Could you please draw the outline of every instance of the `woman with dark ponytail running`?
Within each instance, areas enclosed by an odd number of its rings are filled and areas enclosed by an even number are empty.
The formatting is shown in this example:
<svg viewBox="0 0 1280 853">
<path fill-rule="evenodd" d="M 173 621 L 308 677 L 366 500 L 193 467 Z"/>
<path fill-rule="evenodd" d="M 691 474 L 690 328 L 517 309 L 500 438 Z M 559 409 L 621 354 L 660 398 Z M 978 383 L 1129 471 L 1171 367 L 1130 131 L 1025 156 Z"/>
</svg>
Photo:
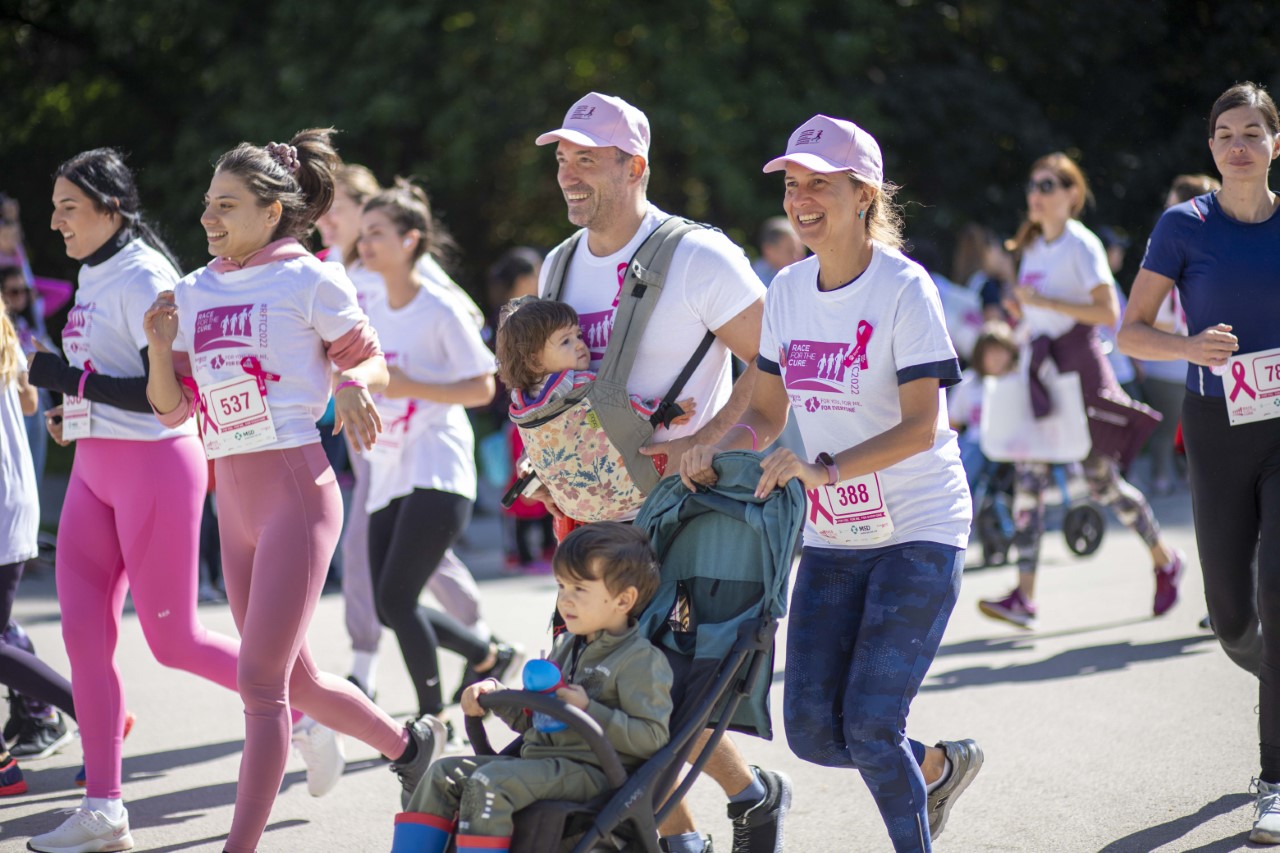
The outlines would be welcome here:
<svg viewBox="0 0 1280 853">
<path fill-rule="evenodd" d="M 205 199 L 201 220 L 214 261 L 177 283 L 171 299 L 159 299 L 144 318 L 151 368 L 147 394 L 162 423 L 176 425 L 197 414 L 207 455 L 216 461 L 218 515 L 228 600 L 243 642 L 237 681 L 245 705 L 246 737 L 227 852 L 250 853 L 257 848 L 283 777 L 290 738 L 289 707 L 296 707 L 324 725 L 358 738 L 392 759 L 404 786 L 411 791 L 442 745 L 422 722 L 400 727 L 353 684 L 317 669 L 305 639 L 341 529 L 342 505 L 336 479 L 322 449 L 315 423 L 329 400 L 331 363 L 339 369 L 334 395 L 338 429 L 346 428 L 359 449 L 371 448 L 382 425 L 370 394 L 386 387 L 389 375 L 376 338 L 341 266 L 316 260 L 300 243 L 332 201 L 337 160 L 328 129 L 301 131 L 287 144 L 264 147 L 243 143 L 219 159 Z"/>
</svg>

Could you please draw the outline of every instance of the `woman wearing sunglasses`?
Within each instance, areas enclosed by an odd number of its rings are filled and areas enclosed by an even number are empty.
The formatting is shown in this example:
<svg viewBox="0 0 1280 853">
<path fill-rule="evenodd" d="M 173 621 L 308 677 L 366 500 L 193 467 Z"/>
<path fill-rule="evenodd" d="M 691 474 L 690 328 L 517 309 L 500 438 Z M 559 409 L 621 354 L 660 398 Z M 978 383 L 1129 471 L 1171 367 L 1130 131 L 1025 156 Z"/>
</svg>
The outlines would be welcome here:
<svg viewBox="0 0 1280 853">
<path fill-rule="evenodd" d="M 1140 535 L 1150 551 L 1155 573 L 1154 615 L 1161 616 L 1175 605 L 1184 561 L 1165 542 L 1145 496 L 1120 474 L 1159 420 L 1148 408 L 1131 400 L 1121 389 L 1102 350 L 1097 326 L 1113 326 L 1120 315 L 1115 285 L 1101 240 L 1077 219 L 1092 196 L 1084 173 L 1068 155 L 1055 152 L 1034 161 L 1026 189 L 1027 216 L 1014 238 L 1012 247 L 1021 257 L 1011 312 L 1018 316 L 1020 337 L 1029 344 L 1032 403 L 1036 416 L 1047 415 L 1052 407 L 1036 377 L 1041 364 L 1050 359 L 1061 373 L 1078 372 L 1089 418 L 1092 449 L 1082 464 L 1091 499 L 1110 509 L 1125 525 Z M 978 602 L 984 615 L 1029 628 L 1037 616 L 1034 594 L 1040 541 L 1044 530 L 1044 494 L 1053 482 L 1051 464 L 1030 461 L 1017 466 L 1014 506 L 1019 573 L 1017 586 L 1003 599 Z"/>
</svg>

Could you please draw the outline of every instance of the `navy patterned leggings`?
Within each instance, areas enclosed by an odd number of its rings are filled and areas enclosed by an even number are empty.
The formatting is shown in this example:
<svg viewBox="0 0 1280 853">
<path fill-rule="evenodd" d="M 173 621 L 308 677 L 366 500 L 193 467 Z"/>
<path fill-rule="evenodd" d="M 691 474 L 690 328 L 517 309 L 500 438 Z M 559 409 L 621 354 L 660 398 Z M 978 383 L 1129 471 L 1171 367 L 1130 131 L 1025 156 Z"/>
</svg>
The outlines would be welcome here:
<svg viewBox="0 0 1280 853">
<path fill-rule="evenodd" d="M 912 542 L 883 548 L 855 549 L 805 548 L 797 571 L 789 614 L 784 701 L 784 722 L 790 748 L 801 759 L 825 766 L 858 769 L 873 796 L 896 851 L 930 851 L 925 785 L 920 767 L 925 755 L 925 745 L 904 736 L 909 708 L 934 658 L 959 591 L 964 552 L 958 548 L 926 542 Z"/>
</svg>

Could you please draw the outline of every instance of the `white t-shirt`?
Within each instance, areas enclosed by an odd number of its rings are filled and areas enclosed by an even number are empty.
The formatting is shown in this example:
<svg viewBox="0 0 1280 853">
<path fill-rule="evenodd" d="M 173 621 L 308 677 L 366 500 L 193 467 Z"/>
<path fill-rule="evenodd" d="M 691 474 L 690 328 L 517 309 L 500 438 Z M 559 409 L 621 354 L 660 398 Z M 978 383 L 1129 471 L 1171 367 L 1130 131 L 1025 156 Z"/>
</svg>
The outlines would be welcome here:
<svg viewBox="0 0 1280 853">
<path fill-rule="evenodd" d="M 89 364 L 94 371 L 109 376 L 123 378 L 144 376 L 145 368 L 140 351 L 148 345 L 143 326 L 143 317 L 161 291 L 173 289 L 179 277 L 166 258 L 140 239 L 134 239 L 105 261 L 94 266 L 82 265 L 79 271 L 77 292 L 63 332 L 63 349 L 70 365 L 83 369 Z M 90 403 L 90 437 L 133 440 L 155 440 L 195 434 L 195 423 L 186 423 L 175 429 L 165 428 L 152 414 L 128 411 L 102 403 Z"/>
<path fill-rule="evenodd" d="M 381 398 L 377 400 L 385 432 L 403 445 L 397 456 L 388 456 L 376 450 L 367 454 L 371 472 L 367 511 L 374 512 L 417 489 L 435 489 L 475 499 L 476 483 L 473 430 L 462 405 L 403 399 Z M 386 298 L 370 303 L 370 321 L 377 332 L 388 364 L 398 367 L 414 380 L 426 383 L 449 383 L 495 372 L 495 358 L 482 341 L 477 327 L 463 307 L 429 287 L 423 287 L 406 306 L 392 310 Z"/>
<path fill-rule="evenodd" d="M 1047 243 L 1042 236 L 1035 239 L 1024 251 L 1019 270 L 1019 284 L 1032 286 L 1042 295 L 1069 303 L 1090 304 L 1094 287 L 1104 284 L 1115 287 L 1104 247 L 1099 238 L 1079 221 L 1069 219 L 1064 233 L 1051 243 Z M 1047 335 L 1051 338 L 1059 338 L 1078 323 L 1075 319 L 1053 309 L 1023 306 L 1024 318 L 1022 326 L 1031 338 Z"/>
<path fill-rule="evenodd" d="M 256 450 L 283 449 L 319 442 L 316 424 L 329 400 L 331 367 L 323 343 L 336 341 L 367 318 L 357 305 L 355 290 L 342 267 L 309 255 L 218 274 L 205 267 L 187 275 L 174 289 L 179 315 L 179 331 L 173 349 L 189 353 L 194 378 L 200 388 L 247 374 L 242 359 L 256 357 L 262 370 L 280 377 L 266 381 L 267 401 L 278 440 Z"/>
<path fill-rule="evenodd" d="M 38 552 L 37 538 L 40 514 L 36 478 L 16 381 L 10 381 L 0 388 L 0 566 L 21 562 L 37 557 Z M 26 359 L 15 340 L 13 354 L 22 373 L 26 372 Z"/>
<path fill-rule="evenodd" d="M 662 292 L 642 338 L 626 390 L 644 399 L 662 399 L 709 330 L 716 330 L 766 295 L 743 250 L 718 231 L 699 229 L 685 235 L 675 250 Z M 668 216 L 651 204 L 636 234 L 628 244 L 608 257 L 592 256 L 585 237 L 579 243 L 570 262 L 560 297 L 578 312 L 584 337 L 592 356 L 591 369 L 598 370 L 611 334 L 623 277 L 630 260 L 642 243 Z M 653 441 L 669 440 L 696 432 L 728 401 L 732 388 L 729 350 L 717 339 L 679 395 L 694 398 L 698 409 L 689 424 L 657 429 Z M 542 265 L 538 291 L 543 292 L 555 259 L 555 250 Z"/>
<path fill-rule="evenodd" d="M 782 270 L 771 284 L 766 302 L 760 351 L 763 368 L 782 375 L 809 460 L 821 452 L 835 454 L 885 432 L 901 422 L 899 385 L 918 378 L 937 377 L 946 385 L 959 379 L 958 359 L 946 330 L 940 296 L 924 268 L 897 251 L 876 245 L 869 268 L 853 282 L 831 292 L 818 290 L 819 259 L 811 257 Z M 876 473 L 894 528 L 890 538 L 871 547 L 879 548 L 912 541 L 926 541 L 963 548 L 967 545 L 971 516 L 971 503 L 954 431 L 948 426 L 946 401 L 940 388 L 937 427 L 933 447 Z M 838 548 L 824 540 L 807 523 L 805 545 Z"/>
<path fill-rule="evenodd" d="M 984 388 L 983 379 L 973 368 L 968 368 L 963 371 L 960 382 L 947 390 L 948 417 L 951 423 L 959 424 L 967 428 L 976 430 L 980 422 Z"/>
<path fill-rule="evenodd" d="M 469 316 L 478 328 L 483 328 L 485 320 L 483 313 L 465 290 L 459 286 L 430 254 L 423 254 L 415 265 L 415 269 L 431 288 L 449 300 Z M 385 283 L 380 275 L 368 270 L 358 258 L 346 270 L 356 290 L 359 305 L 367 314 L 372 300 L 385 298 Z M 343 264 L 343 256 L 340 249 L 333 247 L 325 257 L 325 261 Z"/>
</svg>

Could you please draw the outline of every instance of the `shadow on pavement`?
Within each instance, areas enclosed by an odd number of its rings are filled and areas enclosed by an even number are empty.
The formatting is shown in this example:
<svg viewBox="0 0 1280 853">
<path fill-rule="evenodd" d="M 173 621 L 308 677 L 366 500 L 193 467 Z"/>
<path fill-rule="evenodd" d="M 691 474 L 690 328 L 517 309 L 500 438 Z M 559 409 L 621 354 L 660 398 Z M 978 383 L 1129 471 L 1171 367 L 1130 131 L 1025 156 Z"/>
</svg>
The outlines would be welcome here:
<svg viewBox="0 0 1280 853">
<path fill-rule="evenodd" d="M 1005 633 L 997 637 L 976 639 L 941 645 L 934 659 L 950 655 L 973 654 L 1014 651 L 1033 648 L 1036 641 L 1080 635 L 1126 627 L 1151 621 L 1153 617 L 1141 616 L 1095 625 L 1084 626 L 1051 632 L 1021 631 L 1014 633 Z"/>
<path fill-rule="evenodd" d="M 1253 801 L 1253 797 L 1247 794 L 1236 793 L 1224 795 L 1200 808 L 1195 812 L 1152 827 L 1145 828 L 1115 841 L 1100 849 L 1097 853 L 1145 853 L 1175 842 L 1200 825 L 1234 810 Z M 1185 853 L 1223 853 L 1245 849 L 1261 849 L 1261 845 L 1252 845 L 1247 842 L 1247 829 L 1243 826 L 1230 836 L 1193 849 L 1186 849 Z"/>
<path fill-rule="evenodd" d="M 932 674 L 920 691 L 940 691 L 972 686 L 1016 682 L 1036 682 L 1125 669 L 1131 664 L 1174 657 L 1193 651 L 1196 646 L 1206 643 L 1216 643 L 1216 638 L 1208 633 L 1160 642 L 1136 645 L 1126 641 L 1065 651 L 1043 660 L 1003 667 L 979 666 Z"/>
<path fill-rule="evenodd" d="M 158 847 L 147 848 L 153 853 L 162 853 L 202 848 L 208 845 L 217 845 L 225 839 L 225 834 L 192 841 Z M 307 821 L 294 819 L 268 824 L 265 829 L 264 839 L 269 838 L 266 834 L 277 830 L 306 825 Z"/>
</svg>

